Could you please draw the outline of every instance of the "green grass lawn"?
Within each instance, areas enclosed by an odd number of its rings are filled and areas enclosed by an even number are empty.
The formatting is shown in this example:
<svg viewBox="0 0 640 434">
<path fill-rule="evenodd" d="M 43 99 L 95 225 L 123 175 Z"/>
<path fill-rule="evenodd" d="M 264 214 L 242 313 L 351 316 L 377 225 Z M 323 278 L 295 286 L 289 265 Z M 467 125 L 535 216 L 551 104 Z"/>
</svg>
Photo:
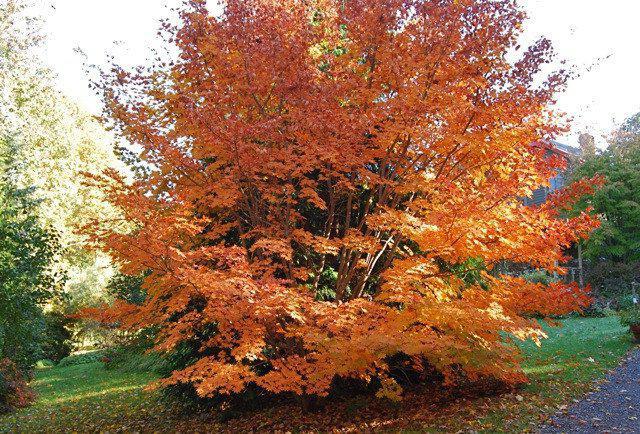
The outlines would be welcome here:
<svg viewBox="0 0 640 434">
<path fill-rule="evenodd" d="M 525 431 L 536 426 L 550 415 L 564 409 L 589 391 L 597 380 L 603 379 L 608 371 L 616 367 L 620 361 L 634 345 L 627 327 L 621 326 L 617 317 L 570 319 L 563 321 L 563 328 L 547 328 L 549 339 L 545 340 L 540 348 L 529 342 L 522 345 L 524 354 L 523 367 L 530 380 L 530 384 L 513 397 L 509 396 L 490 399 L 489 410 L 475 423 L 477 429 L 489 431 Z"/>
<path fill-rule="evenodd" d="M 531 343 L 524 344 L 524 367 L 531 380 L 530 384 L 518 392 L 495 397 L 464 399 L 426 415 L 427 411 L 413 408 L 407 409 L 395 407 L 386 414 L 376 414 L 372 416 L 387 428 L 403 427 L 418 431 L 448 431 L 460 429 L 470 429 L 488 432 L 515 432 L 533 429 L 543 419 L 568 405 L 589 390 L 593 381 L 604 377 L 605 373 L 616 365 L 633 345 L 626 329 L 619 324 L 617 318 L 567 319 L 561 329 L 549 329 L 549 338 L 540 349 Z M 38 369 L 33 385 L 39 396 L 36 405 L 0 419 L 0 432 L 91 431 L 129 432 L 168 431 L 197 432 L 213 431 L 221 426 L 200 418 L 182 416 L 160 401 L 160 393 L 144 391 L 142 387 L 155 379 L 153 374 L 105 370 L 100 362 L 83 365 Z M 275 412 L 258 415 L 257 419 L 279 418 Z M 364 421 L 372 426 L 373 420 Z"/>
<path fill-rule="evenodd" d="M 0 419 L 0 431 L 37 432 L 48 430 L 80 430 L 84 425 L 100 426 L 107 430 L 117 427 L 126 427 L 126 417 L 137 417 L 156 407 L 157 396 L 143 391 L 144 386 L 155 379 L 155 375 L 147 373 L 125 373 L 105 370 L 101 362 L 80 365 L 39 369 L 32 384 L 38 395 L 36 405 Z"/>
</svg>

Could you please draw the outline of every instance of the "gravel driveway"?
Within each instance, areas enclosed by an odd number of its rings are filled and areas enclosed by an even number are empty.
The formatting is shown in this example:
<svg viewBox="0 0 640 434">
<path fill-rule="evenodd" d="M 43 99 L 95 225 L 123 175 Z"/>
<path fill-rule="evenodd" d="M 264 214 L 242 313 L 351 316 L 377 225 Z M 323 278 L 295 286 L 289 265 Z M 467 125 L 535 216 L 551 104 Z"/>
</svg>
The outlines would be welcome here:
<svg viewBox="0 0 640 434">
<path fill-rule="evenodd" d="M 566 414 L 559 415 L 553 418 L 551 422 L 539 431 L 543 433 L 640 433 L 640 351 L 635 351 L 614 371 L 607 377 L 607 381 L 599 386 L 597 390 L 589 394 L 581 401 L 568 409 Z"/>
</svg>

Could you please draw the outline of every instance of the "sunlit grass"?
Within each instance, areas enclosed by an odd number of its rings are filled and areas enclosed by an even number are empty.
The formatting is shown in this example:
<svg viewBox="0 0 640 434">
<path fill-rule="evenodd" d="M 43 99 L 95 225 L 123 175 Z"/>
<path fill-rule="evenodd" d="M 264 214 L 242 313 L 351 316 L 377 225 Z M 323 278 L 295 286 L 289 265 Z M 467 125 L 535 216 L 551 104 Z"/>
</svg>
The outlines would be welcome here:
<svg viewBox="0 0 640 434">
<path fill-rule="evenodd" d="M 524 353 L 523 368 L 531 382 L 517 394 L 522 400 L 514 400 L 512 395 L 498 399 L 489 405 L 490 409 L 477 423 L 479 429 L 491 432 L 519 432 L 531 430 L 549 416 L 581 397 L 592 388 L 594 381 L 604 378 L 607 372 L 616 367 L 620 361 L 634 345 L 626 327 L 621 325 L 617 317 L 604 318 L 574 318 L 565 320 L 561 328 L 546 327 L 549 338 L 543 341 L 541 348 L 530 342 L 521 344 Z"/>
<path fill-rule="evenodd" d="M 525 352 L 524 369 L 531 380 L 530 388 L 537 390 L 543 382 L 552 376 L 559 381 L 580 383 L 593 380 L 617 364 L 620 359 L 633 345 L 631 338 L 626 328 L 620 324 L 617 317 L 607 317 L 594 319 L 569 319 L 563 322 L 563 328 L 546 328 L 550 338 L 545 340 L 540 348 L 530 343 L 522 344 Z"/>
<path fill-rule="evenodd" d="M 528 367 L 524 369 L 525 373 L 530 377 L 543 374 L 555 374 L 563 371 L 567 369 L 567 365 L 555 364 L 549 364 L 542 366 Z"/>
<path fill-rule="evenodd" d="M 101 362 L 89 364 L 39 369 L 32 384 L 38 395 L 36 405 L 12 415 L 0 419 L 0 432 L 10 431 L 25 432 L 41 432 L 45 430 L 75 431 L 82 432 L 82 427 L 90 421 L 92 425 L 100 425 L 108 427 L 113 423 L 120 424 L 122 418 L 131 417 L 151 411 L 155 411 L 155 407 L 159 405 L 157 393 L 142 391 L 145 386 L 157 377 L 152 373 L 127 373 L 105 370 Z"/>
<path fill-rule="evenodd" d="M 39 396 L 37 406 L 45 406 L 57 401 L 65 401 L 75 399 L 83 399 L 110 391 L 125 388 L 129 391 L 141 388 L 156 377 L 152 374 L 144 373 L 123 373 L 115 371 L 108 371 L 104 369 L 102 363 L 92 363 L 92 364 L 72 366 L 60 368 L 46 368 L 37 372 L 36 380 L 33 385 Z"/>
</svg>

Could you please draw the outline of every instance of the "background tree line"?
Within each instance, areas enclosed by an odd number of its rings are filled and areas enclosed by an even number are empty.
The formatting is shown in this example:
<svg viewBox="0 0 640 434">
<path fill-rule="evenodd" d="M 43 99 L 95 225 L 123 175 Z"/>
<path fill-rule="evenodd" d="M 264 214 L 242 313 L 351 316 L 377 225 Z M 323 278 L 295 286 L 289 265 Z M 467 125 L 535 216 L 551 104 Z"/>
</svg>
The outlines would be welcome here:
<svg viewBox="0 0 640 434">
<path fill-rule="evenodd" d="M 120 167 L 111 138 L 97 120 L 56 89 L 54 74 L 40 61 L 43 44 L 40 20 L 31 16 L 28 1 L 11 0 L 0 3 L 0 360 L 9 360 L 26 376 L 39 359 L 59 360 L 69 354 L 71 333 L 82 334 L 83 328 L 74 327 L 66 316 L 80 307 L 105 301 L 105 289 L 115 270 L 107 255 L 84 250 L 84 237 L 77 234 L 77 229 L 96 216 L 104 218 L 114 214 L 113 208 L 105 204 L 99 191 L 83 183 L 82 172 L 99 173 L 107 168 Z M 0 375 L 0 390 L 6 384 L 12 371 L 7 367 Z"/>
<path fill-rule="evenodd" d="M 602 216 L 602 224 L 589 239 L 582 243 L 584 258 L 588 263 L 586 278 L 595 290 L 595 294 L 598 299 L 596 306 L 618 308 L 628 307 L 632 302 L 633 282 L 640 283 L 640 113 L 630 116 L 609 139 L 609 146 L 603 150 L 597 150 L 593 143 L 593 138 L 587 135 L 581 136 L 582 157 L 571 174 L 574 182 L 582 178 L 597 175 L 603 175 L 607 182 L 592 194 L 586 196 L 578 203 L 576 210 L 581 211 L 589 207 Z"/>
</svg>

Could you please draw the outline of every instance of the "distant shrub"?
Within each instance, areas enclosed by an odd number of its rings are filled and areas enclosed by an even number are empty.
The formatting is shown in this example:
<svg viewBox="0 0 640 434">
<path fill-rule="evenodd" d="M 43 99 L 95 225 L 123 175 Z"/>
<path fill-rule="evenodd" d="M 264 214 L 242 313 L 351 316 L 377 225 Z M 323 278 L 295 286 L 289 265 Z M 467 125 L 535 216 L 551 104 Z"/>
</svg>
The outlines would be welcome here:
<svg viewBox="0 0 640 434">
<path fill-rule="evenodd" d="M 558 280 L 558 279 L 551 275 L 545 271 L 541 270 L 534 270 L 536 271 L 531 271 L 524 273 L 521 277 L 530 282 L 535 283 L 540 283 L 546 285 L 548 285 Z"/>
<path fill-rule="evenodd" d="M 640 309 L 636 307 L 628 309 L 626 309 L 619 312 L 618 313 L 622 325 L 629 326 L 640 325 Z"/>
<path fill-rule="evenodd" d="M 618 313 L 616 310 L 611 308 L 611 304 L 609 301 L 596 298 L 595 297 L 591 305 L 583 311 L 582 315 L 586 317 L 599 318 L 610 316 L 614 316 Z"/>
<path fill-rule="evenodd" d="M 150 330 L 144 330 L 121 340 L 119 344 L 105 351 L 102 361 L 104 362 L 106 369 L 115 369 L 126 372 L 158 372 L 163 371 L 167 361 L 162 355 L 156 352 L 149 351 L 153 346 L 154 333 Z"/>
<path fill-rule="evenodd" d="M 23 408 L 29 406 L 35 399 L 35 394 L 28 386 L 23 374 L 15 363 L 5 358 L 0 360 L 0 414 L 7 413 L 19 408 Z"/>
<path fill-rule="evenodd" d="M 83 353 L 76 353 L 64 358 L 59 362 L 59 366 L 63 367 L 68 366 L 80 365 L 85 364 L 100 362 L 105 355 L 105 350 L 96 350 L 92 351 Z"/>
<path fill-rule="evenodd" d="M 58 295 L 61 288 L 62 274 L 54 271 L 53 265 L 60 249 L 58 234 L 53 230 L 43 228 L 38 218 L 38 201 L 34 198 L 30 189 L 15 189 L 0 169 L 0 358 L 9 358 L 23 372 L 29 372 L 38 360 L 43 358 L 41 345 L 45 327 L 44 315 L 42 307 Z M 0 165 L 4 170 L 5 153 L 9 148 L 4 148 L 8 143 L 3 135 L 0 139 Z"/>
<path fill-rule="evenodd" d="M 142 287 L 143 279 L 150 273 L 145 273 L 135 276 L 131 276 L 119 273 L 114 276 L 107 285 L 107 290 L 110 295 L 116 299 L 125 301 L 132 304 L 139 305 L 143 304 L 147 296 L 146 292 Z"/>
<path fill-rule="evenodd" d="M 165 362 L 164 358 L 158 353 L 142 351 L 126 347 L 118 347 L 106 351 L 102 359 L 106 369 L 111 370 L 117 370 L 125 372 L 158 372 L 163 366 Z"/>
<path fill-rule="evenodd" d="M 65 315 L 59 312 L 50 312 L 45 315 L 45 327 L 43 341 L 42 345 L 43 357 L 57 363 L 66 357 L 70 355 L 72 349 L 71 342 L 72 335 L 71 328 L 74 321 Z"/>
<path fill-rule="evenodd" d="M 44 359 L 39 361 L 35 364 L 36 369 L 42 369 L 49 368 L 55 366 L 55 363 L 51 360 L 48 359 Z"/>
<path fill-rule="evenodd" d="M 602 261 L 595 264 L 589 271 L 587 278 L 588 283 L 594 288 L 595 294 L 598 298 L 611 302 L 612 307 L 621 308 L 627 307 L 631 293 L 631 283 L 634 281 L 640 281 L 640 262 L 624 263 L 609 261 Z"/>
<path fill-rule="evenodd" d="M 617 315 L 619 311 L 625 310 L 633 307 L 633 298 L 631 294 L 625 295 L 620 295 L 619 297 L 609 298 L 601 296 L 595 288 L 592 293 L 594 300 L 591 306 L 584 310 L 584 316 L 595 317 L 600 317 L 613 316 Z"/>
</svg>

